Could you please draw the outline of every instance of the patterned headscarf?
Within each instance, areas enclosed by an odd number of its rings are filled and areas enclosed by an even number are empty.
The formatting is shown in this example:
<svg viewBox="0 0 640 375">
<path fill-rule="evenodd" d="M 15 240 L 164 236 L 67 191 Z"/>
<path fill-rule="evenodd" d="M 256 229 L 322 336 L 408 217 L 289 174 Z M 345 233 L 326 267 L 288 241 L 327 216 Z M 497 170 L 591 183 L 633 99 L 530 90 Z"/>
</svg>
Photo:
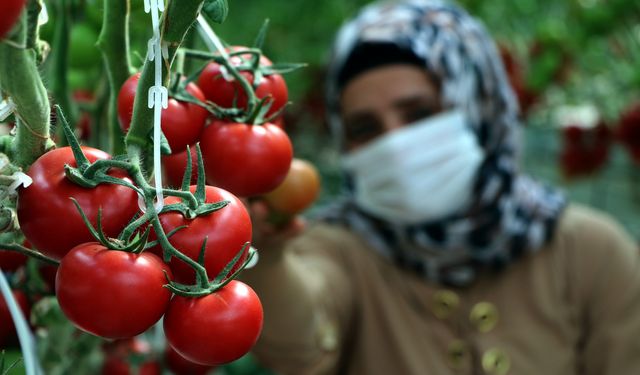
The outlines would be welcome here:
<svg viewBox="0 0 640 375">
<path fill-rule="evenodd" d="M 442 106 L 464 109 L 486 157 L 479 171 L 472 205 L 465 211 L 437 221 L 411 225 L 401 225 L 368 215 L 358 208 L 349 194 L 345 200 L 325 211 L 324 219 L 344 224 L 361 233 L 380 253 L 396 262 L 421 274 L 428 280 L 459 286 L 470 284 L 476 278 L 479 267 L 501 268 L 527 252 L 535 252 L 551 239 L 558 217 L 566 204 L 565 196 L 554 189 L 542 185 L 519 173 L 518 160 L 520 124 L 516 99 L 508 81 L 495 44 L 480 22 L 459 8 L 440 0 L 406 0 L 398 2 L 382 2 L 367 6 L 352 20 L 343 26 L 337 37 L 329 67 L 327 87 L 327 105 L 332 131 L 343 141 L 339 102 L 345 71 L 350 69 L 352 51 L 365 44 L 391 44 L 418 57 L 429 74 L 439 82 Z"/>
</svg>

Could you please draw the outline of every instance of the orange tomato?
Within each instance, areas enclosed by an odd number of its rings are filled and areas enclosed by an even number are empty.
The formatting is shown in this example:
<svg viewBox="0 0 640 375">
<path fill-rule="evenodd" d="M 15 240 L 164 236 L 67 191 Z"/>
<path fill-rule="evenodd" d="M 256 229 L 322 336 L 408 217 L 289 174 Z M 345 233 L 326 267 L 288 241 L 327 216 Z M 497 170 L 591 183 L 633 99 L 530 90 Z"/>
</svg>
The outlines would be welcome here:
<svg viewBox="0 0 640 375">
<path fill-rule="evenodd" d="M 288 174 L 280 185 L 270 192 L 262 196 L 271 209 L 279 213 L 289 215 L 294 215 L 303 211 L 312 205 L 318 197 L 320 192 L 320 176 L 315 166 L 308 161 L 301 159 L 293 158 Z"/>
</svg>

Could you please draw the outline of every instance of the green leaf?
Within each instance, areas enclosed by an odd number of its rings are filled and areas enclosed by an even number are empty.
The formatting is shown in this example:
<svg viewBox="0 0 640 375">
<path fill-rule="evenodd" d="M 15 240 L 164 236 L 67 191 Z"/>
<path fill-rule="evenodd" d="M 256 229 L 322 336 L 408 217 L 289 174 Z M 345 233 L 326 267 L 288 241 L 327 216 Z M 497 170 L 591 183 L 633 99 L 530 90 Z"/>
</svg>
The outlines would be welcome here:
<svg viewBox="0 0 640 375">
<path fill-rule="evenodd" d="M 216 23 L 221 24 L 226 19 L 229 10 L 227 0 L 207 0 L 203 6 L 202 11 L 210 21 Z"/>
<path fill-rule="evenodd" d="M 265 40 L 269 25 L 269 19 L 265 19 L 265 20 L 258 34 L 254 43 L 254 48 L 262 49 L 264 44 L 264 40 Z"/>
</svg>

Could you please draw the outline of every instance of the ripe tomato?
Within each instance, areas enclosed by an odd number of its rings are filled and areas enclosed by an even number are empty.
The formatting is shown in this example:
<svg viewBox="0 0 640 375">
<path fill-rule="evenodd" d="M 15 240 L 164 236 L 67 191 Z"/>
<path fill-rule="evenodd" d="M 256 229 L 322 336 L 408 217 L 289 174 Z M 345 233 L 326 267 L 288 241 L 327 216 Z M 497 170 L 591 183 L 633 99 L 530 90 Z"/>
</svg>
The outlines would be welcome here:
<svg viewBox="0 0 640 375">
<path fill-rule="evenodd" d="M 218 365 L 230 362 L 239 358 L 248 352 L 256 342 L 262 329 L 263 321 L 263 311 L 261 303 L 257 295 L 248 285 L 233 279 L 229 284 L 212 294 L 197 298 L 189 298 L 176 295 L 172 300 L 163 321 L 165 335 L 169 344 L 181 355 L 190 361 L 206 365 Z"/>
<path fill-rule="evenodd" d="M 27 259 L 28 259 L 26 255 L 13 251 L 0 249 L 0 270 L 4 272 L 14 272 L 21 267 L 26 264 Z"/>
<path fill-rule="evenodd" d="M 0 348 L 4 348 L 8 344 L 12 342 L 17 336 L 17 335 L 13 320 L 7 304 L 3 296 L 0 293 Z M 29 320 L 29 304 L 26 295 L 21 291 L 17 290 L 13 290 L 13 295 L 18 305 L 25 316 L 25 319 Z"/>
<path fill-rule="evenodd" d="M 237 254 L 247 242 L 251 241 L 252 232 L 251 219 L 242 202 L 232 194 L 222 189 L 206 185 L 206 203 L 213 203 L 223 201 L 230 201 L 225 207 L 208 215 L 198 217 L 191 220 L 176 212 L 169 212 L 160 215 L 160 222 L 166 234 L 183 225 L 187 226 L 171 236 L 169 240 L 172 245 L 180 251 L 194 260 L 198 259 L 204 239 L 207 238 L 204 262 L 209 278 L 214 279 Z M 176 281 L 187 284 L 193 284 L 195 280 L 195 273 L 191 267 L 179 259 L 173 258 L 169 263 Z M 180 198 L 168 197 L 164 200 L 166 205 L 180 202 Z M 248 251 L 248 247 L 237 264 L 240 265 L 246 258 Z M 152 249 L 157 255 L 161 253 L 160 245 Z M 191 186 L 191 192 L 195 191 L 195 186 Z"/>
<path fill-rule="evenodd" d="M 210 62 L 201 73 L 197 82 L 207 99 L 225 108 L 233 107 L 234 99 L 238 108 L 246 109 L 248 98 L 241 85 L 232 77 L 227 73 L 223 74 L 222 66 L 214 62 Z M 284 107 L 288 101 L 288 89 L 285 81 L 280 74 L 265 75 L 256 87 L 254 83 L 254 77 L 252 73 L 248 71 L 241 71 L 241 73 L 254 87 L 257 97 L 261 99 L 266 97 L 271 98 L 267 100 L 271 105 L 267 114 L 267 117 L 275 113 Z M 251 55 L 240 55 L 231 58 L 231 62 L 235 67 L 250 61 Z M 260 66 L 268 66 L 272 65 L 271 61 L 265 57 L 261 55 Z M 239 51 L 247 47 L 233 47 L 232 51 Z"/>
<path fill-rule="evenodd" d="M 317 169 L 309 162 L 305 160 L 294 158 L 288 173 L 283 182 L 275 189 L 264 196 L 265 200 L 272 209 L 278 212 L 290 215 L 298 214 L 310 206 L 318 197 L 320 190 L 320 178 Z"/>
<path fill-rule="evenodd" d="M 113 341 L 105 345 L 104 349 L 106 357 L 103 366 L 101 375 L 162 375 L 162 369 L 159 362 L 153 358 L 152 348 L 146 341 L 136 338 Z M 148 359 L 141 363 L 135 369 L 130 363 L 130 357 L 144 357 Z"/>
<path fill-rule="evenodd" d="M 20 225 L 27 240 L 37 249 L 46 255 L 60 260 L 70 249 L 79 244 L 94 240 L 84 223 L 78 211 L 70 198 L 75 198 L 92 224 L 96 227 L 98 211 L 102 207 L 102 227 L 107 236 L 116 237 L 138 210 L 136 191 L 123 186 L 110 184 L 102 184 L 92 189 L 85 188 L 75 184 L 66 178 L 64 170 L 65 163 L 75 167 L 76 163 L 70 147 L 64 147 L 47 152 L 36 160 L 26 173 L 34 180 L 30 186 L 19 190 L 17 212 Z M 100 150 L 88 147 L 81 147 L 90 162 L 100 159 L 109 159 L 110 155 Z M 123 171 L 109 171 L 109 175 L 130 180 Z"/>
<path fill-rule="evenodd" d="M 4 38 L 5 34 L 9 32 L 18 19 L 25 5 L 26 0 L 3 0 L 0 4 L 0 14 L 3 16 L 0 16 L 0 38 Z"/>
<path fill-rule="evenodd" d="M 182 356 L 177 352 L 169 345 L 167 345 L 164 356 L 165 361 L 167 366 L 169 370 L 178 375 L 206 375 L 215 366 L 203 365 L 190 361 Z"/>
<path fill-rule="evenodd" d="M 197 142 L 204 126 L 208 114 L 207 110 L 195 104 L 179 101 L 169 97 L 168 107 L 162 111 L 161 120 L 161 128 L 170 146 L 173 153 L 179 153 L 185 151 L 186 147 Z M 132 117 L 133 109 L 140 73 L 137 73 L 127 79 L 121 88 L 118 97 L 118 116 L 121 128 L 125 132 L 129 129 Z M 189 83 L 186 89 L 192 96 L 204 102 L 205 98 L 202 92 L 195 84 Z"/>
<path fill-rule="evenodd" d="M 289 169 L 293 155 L 292 145 L 286 133 L 278 127 L 268 123 L 261 126 L 238 123 L 228 123 L 220 121 L 214 121 L 206 127 L 201 136 L 201 149 L 205 166 L 206 177 L 209 184 L 221 187 L 239 196 L 246 197 L 264 194 L 276 188 L 285 178 Z"/>
<path fill-rule="evenodd" d="M 57 273 L 55 289 L 60 306 L 65 315 L 79 328 L 94 335 L 106 338 L 129 338 L 144 332 L 161 318 L 169 303 L 171 292 L 162 286 L 166 283 L 164 271 L 171 277 L 171 272 L 168 266 L 154 254 L 146 252 L 135 254 L 122 251 L 110 250 L 98 243 L 83 243 L 74 248 L 62 259 Z"/>
<path fill-rule="evenodd" d="M 181 187 L 183 178 L 187 163 L 187 151 L 174 153 L 170 155 L 163 155 L 162 158 L 163 176 L 165 185 L 175 188 Z M 197 184 L 197 153 L 195 147 L 190 147 L 192 160 L 192 170 L 190 184 Z"/>
</svg>

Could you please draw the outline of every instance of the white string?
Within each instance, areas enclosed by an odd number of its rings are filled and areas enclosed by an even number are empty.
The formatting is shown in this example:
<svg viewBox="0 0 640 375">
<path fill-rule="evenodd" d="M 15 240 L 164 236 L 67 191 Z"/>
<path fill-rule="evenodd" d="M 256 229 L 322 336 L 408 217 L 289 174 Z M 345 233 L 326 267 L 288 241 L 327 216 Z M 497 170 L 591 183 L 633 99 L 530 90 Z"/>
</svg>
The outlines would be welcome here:
<svg viewBox="0 0 640 375">
<path fill-rule="evenodd" d="M 2 270 L 0 270 L 0 295 L 2 295 L 8 307 L 17 331 L 21 348 L 22 354 L 24 358 L 24 363 L 27 375 L 41 375 L 43 372 L 39 365 L 36 353 L 36 343 L 23 314 L 14 297 L 8 282 Z"/>
<path fill-rule="evenodd" d="M 156 193 L 156 201 L 154 207 L 157 213 L 163 208 L 164 204 L 162 189 L 161 150 L 161 119 L 162 109 L 166 109 L 168 105 L 168 89 L 162 83 L 162 67 L 163 57 L 168 58 L 168 53 L 167 46 L 161 42 L 159 27 L 159 13 L 164 11 L 164 0 L 145 0 L 145 12 L 150 13 L 151 15 L 153 31 L 153 36 L 148 43 L 148 51 L 147 58 L 154 62 L 155 74 L 154 85 L 149 89 L 148 96 L 148 107 L 154 109 L 154 133 L 153 137 L 154 143 L 154 174 Z"/>
</svg>

